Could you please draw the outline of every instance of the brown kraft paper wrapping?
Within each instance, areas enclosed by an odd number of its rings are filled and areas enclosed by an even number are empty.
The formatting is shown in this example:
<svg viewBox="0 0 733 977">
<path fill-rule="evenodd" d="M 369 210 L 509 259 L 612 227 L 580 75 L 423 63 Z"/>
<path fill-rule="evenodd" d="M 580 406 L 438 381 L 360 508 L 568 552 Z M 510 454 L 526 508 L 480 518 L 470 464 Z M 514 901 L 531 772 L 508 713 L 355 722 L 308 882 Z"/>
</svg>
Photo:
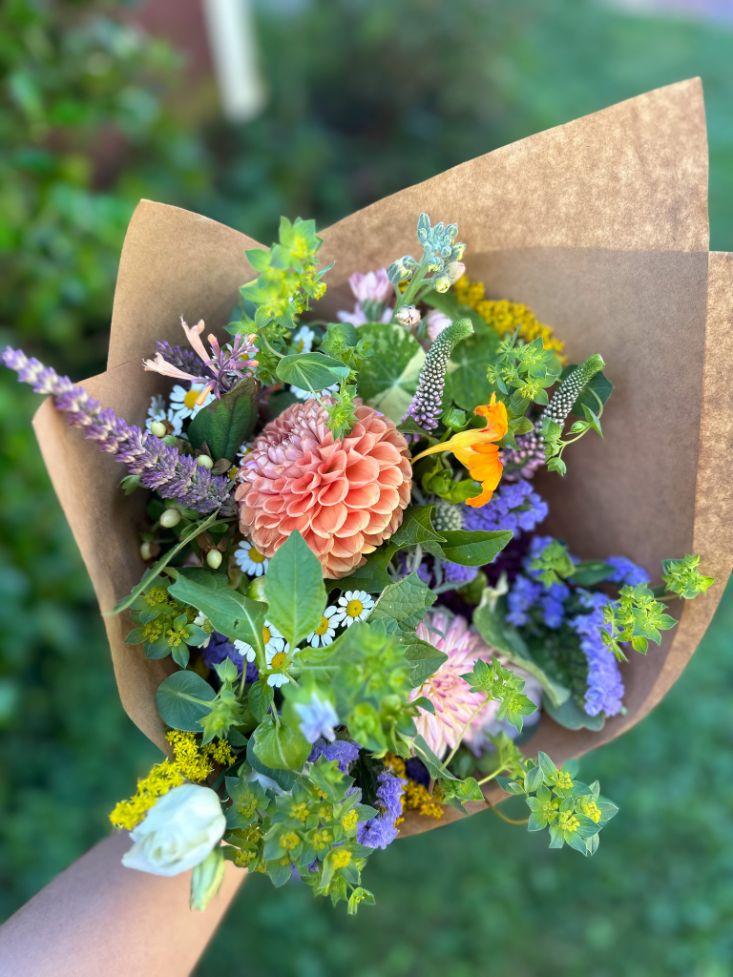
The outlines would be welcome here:
<svg viewBox="0 0 733 977">
<path fill-rule="evenodd" d="M 469 274 L 486 282 L 489 295 L 526 303 L 565 340 L 571 362 L 601 351 L 616 389 L 604 416 L 605 440 L 587 438 L 573 448 L 567 478 L 545 475 L 540 487 L 551 503 L 547 530 L 561 535 L 581 558 L 623 553 L 645 566 L 656 580 L 662 558 L 696 552 L 717 582 L 706 595 L 676 610 L 680 626 L 645 657 L 635 654 L 624 668 L 627 713 L 607 722 L 602 732 L 567 731 L 544 716 L 528 744 L 528 750 L 545 749 L 558 763 L 608 742 L 642 719 L 674 683 L 696 648 L 721 597 L 732 563 L 731 449 L 733 430 L 729 377 L 733 363 L 733 255 L 708 252 L 706 129 L 701 84 L 697 79 L 662 88 L 489 153 L 384 199 L 325 230 L 323 259 L 336 261 L 321 309 L 326 316 L 350 304 L 347 280 L 352 271 L 377 268 L 414 249 L 418 213 L 459 224 Z M 236 301 L 238 287 L 252 275 L 243 253 L 257 242 L 200 215 L 143 200 L 132 217 L 122 253 L 112 316 L 108 371 L 83 383 L 90 393 L 134 423 L 143 421 L 150 395 L 167 382 L 140 369 L 158 339 L 181 341 L 179 316 L 221 329 Z M 103 613 L 122 705 L 136 725 L 162 749 L 165 744 L 154 701 L 155 688 L 169 667 L 124 644 L 130 620 L 107 613 L 137 582 L 144 568 L 137 551 L 143 497 L 124 497 L 119 490 L 120 467 L 67 426 L 48 401 L 39 410 L 33 423 L 49 473 L 90 575 Z M 409 818 L 402 831 L 408 835 L 460 817 L 450 809 L 442 821 Z"/>
</svg>

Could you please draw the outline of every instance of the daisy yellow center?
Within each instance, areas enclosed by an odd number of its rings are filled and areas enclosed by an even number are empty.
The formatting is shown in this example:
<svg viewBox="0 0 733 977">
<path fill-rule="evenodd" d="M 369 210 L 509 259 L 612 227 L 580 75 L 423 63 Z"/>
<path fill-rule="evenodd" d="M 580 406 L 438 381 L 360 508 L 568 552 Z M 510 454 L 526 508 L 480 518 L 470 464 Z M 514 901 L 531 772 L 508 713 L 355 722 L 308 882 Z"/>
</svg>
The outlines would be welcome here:
<svg viewBox="0 0 733 977">
<path fill-rule="evenodd" d="M 349 617 L 355 618 L 362 614 L 364 607 L 363 603 L 357 599 L 353 599 L 348 602 L 346 606 L 346 612 Z"/>
<path fill-rule="evenodd" d="M 276 670 L 282 670 L 286 666 L 288 659 L 286 653 L 281 651 L 276 653 L 273 657 L 271 663 L 271 667 Z"/>
<path fill-rule="evenodd" d="M 186 408 L 192 409 L 196 406 L 198 399 L 200 395 L 200 391 L 192 389 L 187 391 L 183 399 L 183 402 Z"/>
<path fill-rule="evenodd" d="M 315 629 L 315 634 L 319 636 L 323 636 L 328 631 L 329 627 L 329 620 L 326 616 L 322 616 L 319 625 Z"/>
<path fill-rule="evenodd" d="M 264 644 L 268 644 L 272 637 L 270 629 L 266 626 L 264 626 L 262 631 L 262 635 Z"/>
<path fill-rule="evenodd" d="M 253 563 L 260 564 L 264 562 L 266 558 L 263 554 L 253 547 L 251 547 L 248 554 L 249 558 Z"/>
</svg>

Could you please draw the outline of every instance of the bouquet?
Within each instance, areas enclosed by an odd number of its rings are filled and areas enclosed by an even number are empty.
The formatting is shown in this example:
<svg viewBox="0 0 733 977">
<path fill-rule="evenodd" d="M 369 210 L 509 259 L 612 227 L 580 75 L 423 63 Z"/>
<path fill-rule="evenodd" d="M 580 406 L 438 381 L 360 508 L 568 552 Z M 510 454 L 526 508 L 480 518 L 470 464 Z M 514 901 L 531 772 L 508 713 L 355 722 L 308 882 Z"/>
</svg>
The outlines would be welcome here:
<svg viewBox="0 0 733 977">
<path fill-rule="evenodd" d="M 111 355 L 125 364 L 106 373 L 106 400 L 97 380 L 80 387 L 17 349 L 5 349 L 2 361 L 38 392 L 51 396 L 42 445 L 96 583 L 107 624 L 123 701 L 133 717 L 168 753 L 109 814 L 113 825 L 132 834 L 124 865 L 165 876 L 191 871 L 191 905 L 201 910 L 218 890 L 226 859 L 282 885 L 294 877 L 353 912 L 374 899 L 362 879 L 368 857 L 399 836 L 484 808 L 591 856 L 616 808 L 595 783 L 579 781 L 572 757 L 618 732 L 654 703 L 654 673 L 639 671 L 676 623 L 677 604 L 705 594 L 726 566 L 724 543 L 699 532 L 703 557 L 678 546 L 695 485 L 635 484 L 649 460 L 689 478 L 689 463 L 677 449 L 675 416 L 665 437 L 645 444 L 645 424 L 601 427 L 614 411 L 612 380 L 620 379 L 622 406 L 639 406 L 630 378 L 662 373 L 640 392 L 651 416 L 669 403 L 664 342 L 651 365 L 646 341 L 607 330 L 611 355 L 543 322 L 516 295 L 531 294 L 548 269 L 548 254 L 492 255 L 469 213 L 465 247 L 459 227 L 418 211 L 416 241 L 384 262 L 370 259 L 415 234 L 415 197 L 426 198 L 450 217 L 446 189 L 472 186 L 488 157 L 365 211 L 320 237 L 312 220 L 281 220 L 276 243 L 243 251 L 234 232 L 171 209 L 144 204 L 127 237 L 116 298 Z M 686 322 L 680 308 L 662 302 L 664 287 L 693 308 L 701 283 L 699 256 L 686 251 L 667 260 L 661 275 L 631 269 L 628 255 L 562 253 L 553 268 L 554 288 L 564 263 L 566 280 L 598 267 L 606 325 L 627 323 L 621 300 L 631 277 Z M 644 127 L 650 108 L 686 119 L 697 88 L 683 84 L 610 110 L 602 131 Z M 208 319 L 169 321 L 172 296 L 182 286 L 179 309 L 198 304 Z M 618 434 L 640 454 L 637 473 L 619 469 Z M 58 427 L 59 414 L 101 453 L 98 461 Z M 665 168 L 653 146 L 664 193 L 684 182 L 676 167 Z M 526 815 L 507 818 L 496 803 L 511 794 L 522 800 Z M 699 471 L 714 503 L 717 484 L 702 453 Z M 576 142 L 588 152 L 595 123 L 586 123 Z M 502 296 L 502 259 L 516 277 Z M 613 549 L 600 546 L 610 522 L 616 532 Z M 229 281 L 246 279 L 234 304 Z M 652 565 L 661 541 L 669 545 L 661 564 Z M 112 459 L 128 471 L 119 482 Z M 708 307 L 708 336 L 717 324 Z"/>
</svg>

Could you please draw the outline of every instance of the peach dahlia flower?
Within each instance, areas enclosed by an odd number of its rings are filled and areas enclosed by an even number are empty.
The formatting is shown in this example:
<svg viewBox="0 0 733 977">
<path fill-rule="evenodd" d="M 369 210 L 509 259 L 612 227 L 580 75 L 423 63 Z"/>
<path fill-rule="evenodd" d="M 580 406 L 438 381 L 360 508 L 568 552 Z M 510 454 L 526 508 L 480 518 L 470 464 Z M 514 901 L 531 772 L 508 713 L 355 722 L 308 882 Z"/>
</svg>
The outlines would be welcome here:
<svg viewBox="0 0 733 977">
<path fill-rule="evenodd" d="M 266 426 L 254 442 L 243 463 L 236 498 L 240 505 L 240 530 L 264 556 L 271 557 L 293 530 L 298 530 L 321 562 L 326 578 L 345 577 L 398 528 L 410 498 L 412 469 L 406 442 L 391 420 L 364 404 L 356 408 L 357 422 L 349 435 L 338 441 L 328 429 L 326 409 L 315 400 L 294 404 Z"/>
</svg>

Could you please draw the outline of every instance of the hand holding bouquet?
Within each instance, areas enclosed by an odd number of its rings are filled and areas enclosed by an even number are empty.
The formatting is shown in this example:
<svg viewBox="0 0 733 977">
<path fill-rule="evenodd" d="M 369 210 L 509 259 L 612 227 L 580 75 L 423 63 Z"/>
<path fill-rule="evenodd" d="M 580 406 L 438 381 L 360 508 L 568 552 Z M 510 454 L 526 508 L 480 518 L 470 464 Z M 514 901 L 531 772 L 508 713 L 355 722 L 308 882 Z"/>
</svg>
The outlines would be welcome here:
<svg viewBox="0 0 733 977">
<path fill-rule="evenodd" d="M 154 695 L 168 754 L 111 813 L 112 823 L 133 835 L 126 865 L 165 875 L 192 869 L 192 905 L 202 908 L 217 890 L 225 858 L 283 884 L 294 876 L 352 911 L 373 898 L 361 879 L 368 856 L 406 831 L 445 822 L 448 811 L 475 811 L 510 793 L 525 799 L 527 828 L 548 831 L 550 845 L 592 854 L 615 808 L 596 784 L 580 782 L 568 757 L 589 747 L 589 735 L 615 735 L 626 708 L 641 713 L 638 685 L 626 696 L 627 658 L 646 654 L 675 625 L 674 602 L 704 594 L 714 582 L 697 555 L 671 551 L 656 569 L 647 556 L 658 548 L 630 536 L 627 544 L 644 562 L 598 548 L 597 518 L 576 552 L 573 522 L 590 511 L 578 496 L 600 482 L 625 487 L 600 439 L 580 477 L 572 477 L 588 439 L 601 437 L 617 362 L 624 382 L 630 374 L 615 342 L 608 379 L 602 344 L 571 363 L 569 336 L 542 323 L 526 305 L 488 296 L 487 250 L 467 251 L 456 226 L 418 215 L 416 245 L 384 267 L 365 260 L 409 233 L 387 200 L 363 221 L 358 247 L 351 246 L 350 300 L 338 286 L 336 308 L 324 297 L 330 275 L 313 222 L 282 220 L 275 245 L 246 251 L 254 276 L 244 284 L 223 338 L 226 289 L 204 284 L 200 304 L 216 317 L 157 335 L 133 391 L 117 384 L 118 402 L 140 418 L 141 390 L 149 392 L 144 426 L 136 426 L 77 386 L 17 350 L 5 350 L 4 362 L 53 403 L 70 424 L 126 468 L 124 514 L 106 488 L 96 494 L 89 526 L 114 525 L 125 555 L 111 558 L 133 585 L 108 622 L 120 683 L 134 689 L 136 719 L 154 737 L 159 727 L 146 705 Z M 573 254 L 570 263 L 602 267 L 621 295 L 628 286 L 616 256 Z M 513 290 L 542 273 L 547 255 L 521 254 Z M 625 501 L 614 497 L 616 508 L 598 518 L 622 526 Z M 140 580 L 131 580 L 136 551 L 147 566 Z M 645 350 L 625 342 L 625 355 L 638 362 Z M 108 610 L 110 590 L 96 574 L 101 600 Z M 148 267 L 146 288 L 167 288 Z M 120 314 L 130 316 L 130 303 L 118 294 Z M 472 220 L 468 243 L 482 240 Z"/>
</svg>

